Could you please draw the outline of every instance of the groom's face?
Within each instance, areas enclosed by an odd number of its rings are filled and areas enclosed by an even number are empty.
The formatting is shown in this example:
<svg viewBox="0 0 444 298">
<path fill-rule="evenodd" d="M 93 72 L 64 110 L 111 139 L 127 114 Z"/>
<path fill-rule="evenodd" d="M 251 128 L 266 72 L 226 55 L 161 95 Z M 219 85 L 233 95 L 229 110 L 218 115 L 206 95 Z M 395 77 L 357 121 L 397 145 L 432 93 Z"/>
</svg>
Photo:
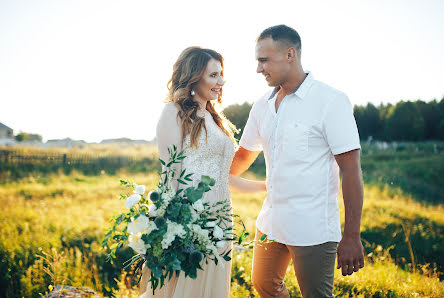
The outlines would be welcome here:
<svg viewBox="0 0 444 298">
<path fill-rule="evenodd" d="M 287 57 L 287 49 L 284 48 L 281 43 L 275 41 L 270 37 L 263 39 L 258 41 L 256 47 L 256 59 L 258 63 L 256 72 L 263 74 L 269 86 L 274 86 L 274 87 L 282 85 L 286 80 L 287 75 L 290 68 Z"/>
</svg>

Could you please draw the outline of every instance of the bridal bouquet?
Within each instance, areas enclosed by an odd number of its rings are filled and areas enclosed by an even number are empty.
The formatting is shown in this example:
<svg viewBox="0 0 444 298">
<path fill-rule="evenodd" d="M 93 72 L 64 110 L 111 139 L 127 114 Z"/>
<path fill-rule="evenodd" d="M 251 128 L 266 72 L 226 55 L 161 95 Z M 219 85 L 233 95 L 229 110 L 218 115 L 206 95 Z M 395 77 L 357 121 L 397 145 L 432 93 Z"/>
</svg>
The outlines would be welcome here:
<svg viewBox="0 0 444 298">
<path fill-rule="evenodd" d="M 170 160 L 167 162 L 160 160 L 165 169 L 162 173 L 162 178 L 156 189 L 146 194 L 146 187 L 120 179 L 121 185 L 133 194 L 121 194 L 120 199 L 124 200 L 128 211 L 113 217 L 113 226 L 106 235 L 101 247 L 105 248 L 110 240 L 116 241 L 110 247 L 110 259 L 115 258 L 116 250 L 128 244 L 137 254 L 128 261 L 126 267 L 136 262 L 139 269 L 144 262 L 151 271 L 150 282 L 154 292 L 157 287 L 163 287 L 166 278 L 171 278 L 175 272 L 178 276 L 182 270 L 186 277 L 196 278 L 198 269 L 202 269 L 201 262 L 214 261 L 216 265 L 223 260 L 230 261 L 231 245 L 226 245 L 226 241 L 236 241 L 240 244 L 248 235 L 242 222 L 243 229 L 240 236 L 236 236 L 233 231 L 232 217 L 230 202 L 224 201 L 210 204 L 202 200 L 204 193 L 210 191 L 211 187 L 215 185 L 215 180 L 207 176 L 201 176 L 199 181 L 193 181 L 184 168 L 180 174 L 176 174 L 172 166 L 185 158 L 183 152 L 178 152 L 174 145 L 172 151 L 169 147 Z M 173 186 L 175 180 L 180 187 L 176 190 Z"/>
</svg>

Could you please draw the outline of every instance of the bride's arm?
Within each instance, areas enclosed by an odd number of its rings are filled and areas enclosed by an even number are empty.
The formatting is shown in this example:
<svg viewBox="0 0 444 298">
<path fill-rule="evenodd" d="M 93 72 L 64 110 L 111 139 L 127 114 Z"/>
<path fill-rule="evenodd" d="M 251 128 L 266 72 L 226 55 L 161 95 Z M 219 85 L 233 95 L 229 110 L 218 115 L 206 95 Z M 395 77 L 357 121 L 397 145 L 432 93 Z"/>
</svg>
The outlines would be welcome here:
<svg viewBox="0 0 444 298">
<path fill-rule="evenodd" d="M 170 157 L 168 150 L 168 148 L 172 149 L 175 144 L 179 153 L 181 150 L 181 132 L 179 124 L 177 120 L 177 108 L 171 103 L 165 105 L 157 124 L 156 131 L 156 137 L 158 145 L 158 149 L 160 158 L 167 163 Z M 142 276 L 139 285 L 139 295 L 143 295 L 150 287 L 149 283 L 151 271 L 148 267 L 143 264 L 142 271 Z M 182 166 L 181 162 L 172 166 L 176 173 L 176 177 L 180 174 Z M 172 185 L 176 189 L 178 188 L 178 184 L 177 180 L 174 180 Z M 162 173 L 166 167 L 162 165 Z M 163 179 L 162 175 L 161 179 Z"/>
<path fill-rule="evenodd" d="M 181 131 L 180 126 L 177 115 L 178 110 L 173 103 L 167 103 L 164 108 L 157 124 L 156 131 L 156 135 L 158 146 L 159 155 L 162 160 L 166 163 L 168 163 L 170 156 L 167 148 L 173 149 L 173 145 L 176 145 L 178 153 L 182 150 L 181 141 Z M 179 176 L 183 167 L 181 162 L 177 164 L 173 164 L 171 168 L 175 170 L 176 174 L 175 177 Z M 176 189 L 178 188 L 178 183 L 175 179 L 172 186 Z M 162 173 L 165 169 L 165 166 L 162 166 Z"/>
<path fill-rule="evenodd" d="M 258 181 L 246 179 L 241 177 L 230 174 L 229 177 L 229 184 L 230 190 L 240 192 L 246 193 L 265 192 L 267 191 L 265 181 Z"/>
</svg>

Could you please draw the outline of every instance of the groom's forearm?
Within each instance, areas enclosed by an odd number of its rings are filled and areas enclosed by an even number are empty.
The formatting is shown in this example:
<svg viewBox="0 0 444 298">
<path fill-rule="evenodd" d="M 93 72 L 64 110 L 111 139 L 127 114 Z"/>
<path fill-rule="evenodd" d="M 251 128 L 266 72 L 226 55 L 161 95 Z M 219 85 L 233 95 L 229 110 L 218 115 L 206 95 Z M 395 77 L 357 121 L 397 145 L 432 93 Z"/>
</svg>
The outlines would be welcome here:
<svg viewBox="0 0 444 298">
<path fill-rule="evenodd" d="M 242 147 L 239 147 L 234 156 L 230 170 L 230 174 L 232 174 L 236 176 L 238 176 L 245 172 L 251 165 L 257 157 L 259 155 L 260 151 L 250 151 Z"/>
<path fill-rule="evenodd" d="M 363 182 L 360 161 L 360 150 L 355 150 L 336 156 L 335 156 L 341 170 L 342 178 L 342 190 L 344 202 L 345 215 L 344 236 L 349 237 L 360 237 L 360 227 L 363 203 Z"/>
<path fill-rule="evenodd" d="M 363 202 L 363 189 L 362 176 L 361 171 L 356 170 L 354 173 L 344 173 L 342 177 L 342 190 L 344 202 L 345 213 L 344 236 L 356 237 L 360 237 L 360 228 L 362 212 Z"/>
</svg>

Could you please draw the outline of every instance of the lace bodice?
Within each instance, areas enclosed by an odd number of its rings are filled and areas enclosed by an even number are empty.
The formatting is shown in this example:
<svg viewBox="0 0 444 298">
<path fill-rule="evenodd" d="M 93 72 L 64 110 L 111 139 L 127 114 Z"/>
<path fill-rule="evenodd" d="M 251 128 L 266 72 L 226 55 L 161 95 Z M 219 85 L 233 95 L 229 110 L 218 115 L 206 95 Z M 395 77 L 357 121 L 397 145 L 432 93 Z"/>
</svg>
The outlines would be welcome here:
<svg viewBox="0 0 444 298">
<path fill-rule="evenodd" d="M 177 109 L 173 103 L 167 103 L 158 124 L 157 131 L 157 135 L 159 150 L 162 159 L 167 160 L 168 156 L 167 147 L 171 147 L 174 144 L 183 149 L 186 157 L 177 171 L 186 169 L 187 173 L 193 173 L 192 179 L 194 183 L 197 183 L 203 174 L 215 179 L 216 183 L 210 192 L 205 195 L 204 199 L 212 202 L 230 197 L 228 185 L 228 179 L 230 166 L 235 152 L 234 145 L 230 138 L 217 126 L 209 112 L 204 113 L 206 129 L 201 132 L 198 142 L 198 148 L 190 147 L 190 137 L 188 136 L 184 139 L 183 147 L 179 146 L 181 142 L 180 137 L 180 128 L 177 122 Z"/>
<path fill-rule="evenodd" d="M 206 175 L 215 179 L 216 183 L 212 190 L 218 189 L 218 191 L 228 190 L 228 176 L 230 167 L 234 154 L 234 146 L 230 138 L 217 126 L 209 112 L 205 112 L 205 121 L 207 132 L 202 131 L 198 143 L 198 148 L 192 148 L 189 146 L 191 137 L 187 136 L 184 142 L 185 155 L 188 157 L 183 162 L 182 166 L 186 169 L 188 173 L 193 173 L 193 180 L 200 179 L 201 175 Z"/>
</svg>

